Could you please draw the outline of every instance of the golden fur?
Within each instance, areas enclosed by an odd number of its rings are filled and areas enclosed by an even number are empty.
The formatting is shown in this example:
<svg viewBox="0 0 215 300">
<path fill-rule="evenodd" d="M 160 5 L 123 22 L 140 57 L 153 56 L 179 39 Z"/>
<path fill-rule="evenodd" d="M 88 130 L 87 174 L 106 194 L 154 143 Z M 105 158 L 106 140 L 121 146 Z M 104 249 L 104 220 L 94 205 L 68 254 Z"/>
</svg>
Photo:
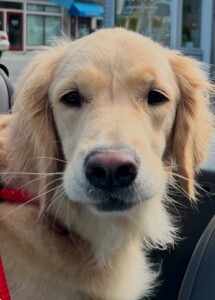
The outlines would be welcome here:
<svg viewBox="0 0 215 300">
<path fill-rule="evenodd" d="M 62 42 L 38 54 L 35 59 L 22 75 L 16 88 L 12 120 L 8 128 L 5 149 L 7 165 L 3 179 L 9 185 L 17 187 L 21 185 L 40 200 L 40 210 L 30 205 L 18 206 L 0 203 L 0 242 L 1 252 L 12 298 L 16 300 L 60 300 L 136 300 L 148 295 L 153 289 L 157 275 L 151 270 L 145 252 L 154 247 L 164 248 L 174 243 L 175 231 L 165 207 L 168 186 L 172 178 L 172 169 L 180 179 L 182 187 L 190 199 L 195 199 L 194 175 L 207 156 L 208 144 L 212 133 L 213 119 L 209 106 L 209 96 L 213 89 L 199 63 L 165 48 L 145 37 L 122 29 L 102 30 L 74 42 Z M 76 179 L 83 181 L 83 160 L 91 151 L 100 147 L 110 147 L 120 152 L 121 148 L 132 149 L 138 156 L 141 162 L 135 194 L 137 204 L 133 208 L 124 212 L 101 213 L 96 210 L 84 191 L 78 189 Z M 74 237 L 69 238 L 52 231 L 42 215 L 47 211 L 53 214 L 69 228 L 81 236 L 81 241 Z M 87 100 L 80 108 L 69 108 L 59 100 L 73 88 L 80 90 Z M 168 97 L 168 101 L 160 105 L 150 106 L 147 102 L 147 95 L 151 89 L 161 90 Z"/>
</svg>

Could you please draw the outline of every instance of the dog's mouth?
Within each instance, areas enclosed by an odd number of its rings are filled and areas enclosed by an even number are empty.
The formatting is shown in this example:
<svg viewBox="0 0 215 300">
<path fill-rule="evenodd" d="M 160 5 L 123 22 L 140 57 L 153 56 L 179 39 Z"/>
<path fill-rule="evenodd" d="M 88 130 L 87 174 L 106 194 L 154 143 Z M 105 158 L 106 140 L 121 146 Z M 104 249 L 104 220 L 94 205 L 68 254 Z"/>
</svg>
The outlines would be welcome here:
<svg viewBox="0 0 215 300">
<path fill-rule="evenodd" d="M 106 191 L 99 189 L 95 189 L 91 187 L 88 186 L 87 191 L 86 189 L 88 198 L 95 209 L 100 212 L 122 212 L 130 210 L 137 202 L 136 200 L 135 202 L 135 195 L 134 188 L 130 187 L 130 188 L 118 190 L 119 189 L 114 189 L 111 191 Z"/>
<path fill-rule="evenodd" d="M 109 201 L 101 201 L 101 202 L 96 204 L 96 207 L 98 211 L 105 212 L 121 212 L 132 208 L 134 204 L 135 203 L 130 202 L 126 202 L 117 198 L 111 197 L 107 200 Z"/>
</svg>

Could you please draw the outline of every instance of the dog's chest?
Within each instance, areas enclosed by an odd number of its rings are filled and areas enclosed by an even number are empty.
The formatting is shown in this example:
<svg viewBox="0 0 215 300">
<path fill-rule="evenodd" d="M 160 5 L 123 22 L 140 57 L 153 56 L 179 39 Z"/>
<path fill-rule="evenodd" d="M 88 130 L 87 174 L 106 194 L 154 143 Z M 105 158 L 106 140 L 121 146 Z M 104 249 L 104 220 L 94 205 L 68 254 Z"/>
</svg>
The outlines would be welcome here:
<svg viewBox="0 0 215 300">
<path fill-rule="evenodd" d="M 66 300 L 136 300 L 148 291 L 153 276 L 151 274 L 148 268 L 144 257 L 139 249 L 134 248 L 128 256 L 124 251 L 114 259 L 113 264 L 111 268 L 97 268 L 92 266 L 92 256 L 77 249 L 72 248 L 65 237 L 58 237 L 38 222 L 34 208 L 27 208 L 28 214 L 28 218 L 25 214 L 15 219 L 15 215 L 8 223 L 0 225 L 0 237 L 1 253 L 4 265 L 12 300 L 46 300 L 48 299 L 57 300 L 61 299 Z"/>
</svg>

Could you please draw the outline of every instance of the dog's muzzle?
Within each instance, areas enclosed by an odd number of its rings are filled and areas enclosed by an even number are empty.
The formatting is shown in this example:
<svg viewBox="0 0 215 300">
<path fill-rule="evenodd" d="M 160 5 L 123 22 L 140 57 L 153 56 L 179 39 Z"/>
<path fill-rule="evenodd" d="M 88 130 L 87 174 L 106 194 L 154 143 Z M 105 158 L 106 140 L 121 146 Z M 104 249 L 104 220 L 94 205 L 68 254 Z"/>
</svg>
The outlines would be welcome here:
<svg viewBox="0 0 215 300">
<path fill-rule="evenodd" d="M 107 211 L 120 211 L 128 209 L 132 207 L 132 201 L 129 201 L 127 196 L 129 196 L 124 192 L 131 187 L 138 173 L 139 165 L 137 160 L 134 154 L 130 151 L 121 151 L 98 151 L 94 152 L 87 156 L 84 167 L 85 175 L 89 184 L 91 192 L 93 191 L 94 195 L 96 191 L 100 195 L 100 199 L 97 202 L 96 206 L 98 210 Z"/>
</svg>

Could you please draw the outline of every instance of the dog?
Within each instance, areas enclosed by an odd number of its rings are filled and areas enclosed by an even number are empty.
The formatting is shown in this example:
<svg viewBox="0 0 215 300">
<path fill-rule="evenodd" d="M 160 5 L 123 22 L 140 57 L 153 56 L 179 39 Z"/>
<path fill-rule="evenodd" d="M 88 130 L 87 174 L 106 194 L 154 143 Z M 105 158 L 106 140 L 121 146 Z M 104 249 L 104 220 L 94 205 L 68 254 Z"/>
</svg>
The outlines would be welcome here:
<svg viewBox="0 0 215 300">
<path fill-rule="evenodd" d="M 213 115 L 210 108 L 210 96 L 214 90 L 201 63 L 166 48 L 148 38 L 136 33 L 119 28 L 100 30 L 88 36 L 75 41 L 61 41 L 39 53 L 21 76 L 15 90 L 13 110 L 6 131 L 4 145 L 4 174 L 2 179 L 7 187 L 27 191 L 30 197 L 26 204 L 0 202 L 0 249 L 11 298 L 17 300 L 86 300 L 135 300 L 151 295 L 156 285 L 158 275 L 151 266 L 147 256 L 149 250 L 155 248 L 166 248 L 173 244 L 177 236 L 177 229 L 173 226 L 172 217 L 166 208 L 171 200 L 168 194 L 169 187 L 173 182 L 173 175 L 179 179 L 182 188 L 192 202 L 196 198 L 195 175 L 208 154 L 208 146 L 213 130 Z"/>
</svg>

